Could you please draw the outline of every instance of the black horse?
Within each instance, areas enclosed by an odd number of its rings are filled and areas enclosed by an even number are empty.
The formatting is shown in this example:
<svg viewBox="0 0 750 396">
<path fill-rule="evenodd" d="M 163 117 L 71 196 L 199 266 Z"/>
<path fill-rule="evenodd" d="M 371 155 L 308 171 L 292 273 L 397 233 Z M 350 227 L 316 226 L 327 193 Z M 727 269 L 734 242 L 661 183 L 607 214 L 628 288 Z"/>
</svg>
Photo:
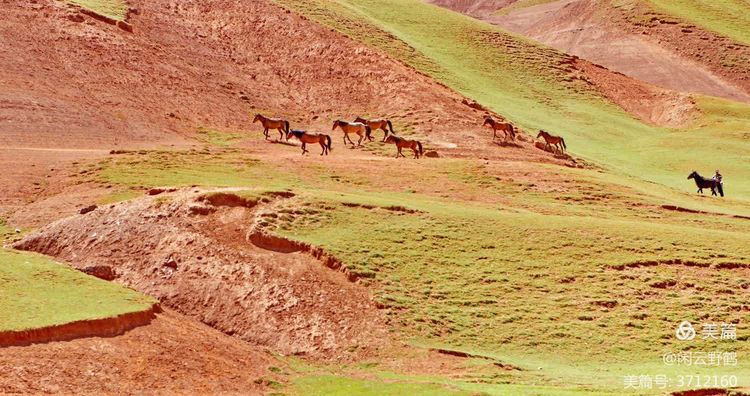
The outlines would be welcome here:
<svg viewBox="0 0 750 396">
<path fill-rule="evenodd" d="M 718 190 L 721 196 L 724 197 L 723 188 L 721 183 L 714 179 L 707 179 L 703 177 L 694 170 L 686 179 L 694 179 L 695 182 L 698 188 L 697 192 L 703 194 L 703 188 L 710 188 L 713 196 L 717 196 L 716 190 Z"/>
</svg>

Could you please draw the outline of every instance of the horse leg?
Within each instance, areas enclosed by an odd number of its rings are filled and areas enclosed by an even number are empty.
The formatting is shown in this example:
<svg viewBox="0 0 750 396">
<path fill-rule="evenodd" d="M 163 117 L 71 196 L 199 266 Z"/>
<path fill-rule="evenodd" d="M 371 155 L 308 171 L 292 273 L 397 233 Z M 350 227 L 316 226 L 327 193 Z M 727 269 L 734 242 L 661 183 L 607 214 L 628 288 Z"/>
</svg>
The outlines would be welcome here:
<svg viewBox="0 0 750 396">
<path fill-rule="evenodd" d="M 345 133 L 344 138 L 345 136 L 344 143 L 346 146 L 346 140 L 348 139 L 351 144 L 354 145 L 353 141 L 351 139 L 347 133 Z"/>
<path fill-rule="evenodd" d="M 264 131 L 265 139 L 268 140 L 269 136 L 269 129 L 265 127 L 264 126 Z"/>
<path fill-rule="evenodd" d="M 359 139 L 356 147 L 361 147 L 361 143 L 364 138 L 364 135 L 359 135 Z"/>
<path fill-rule="evenodd" d="M 414 158 L 416 159 L 420 158 L 418 156 L 418 151 L 416 147 L 412 146 L 411 149 L 413 150 L 414 154 Z"/>
<path fill-rule="evenodd" d="M 282 128 L 277 128 L 277 129 L 280 134 L 280 136 L 279 141 L 283 139 L 283 135 L 284 133 Z"/>
<path fill-rule="evenodd" d="M 385 126 L 381 126 L 381 130 L 383 130 L 384 134 L 383 142 L 385 141 L 388 136 L 388 132 L 389 133 L 386 127 Z"/>
<path fill-rule="evenodd" d="M 319 142 L 320 145 L 322 149 L 322 151 L 320 155 L 323 156 L 323 155 L 326 151 L 326 147 L 324 143 L 323 142 Z"/>
</svg>

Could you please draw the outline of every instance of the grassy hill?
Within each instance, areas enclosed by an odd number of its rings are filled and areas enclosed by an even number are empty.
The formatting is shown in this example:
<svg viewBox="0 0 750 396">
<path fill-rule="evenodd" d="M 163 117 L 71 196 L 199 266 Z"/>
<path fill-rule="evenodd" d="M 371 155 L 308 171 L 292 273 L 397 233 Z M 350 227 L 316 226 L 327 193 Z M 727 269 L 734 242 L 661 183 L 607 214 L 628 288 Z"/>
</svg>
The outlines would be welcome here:
<svg viewBox="0 0 750 396">
<path fill-rule="evenodd" d="M 384 1 L 380 0 L 298 1 L 280 1 L 280 3 L 367 44 L 375 46 L 507 117 L 531 132 L 543 129 L 565 136 L 571 151 L 613 171 L 682 190 L 686 189 L 685 177 L 693 168 L 707 174 L 718 168 L 725 173 L 737 176 L 731 180 L 731 198 L 743 200 L 750 200 L 750 183 L 738 176 L 748 173 L 748 162 L 743 160 L 750 145 L 745 137 L 750 119 L 750 106 L 708 97 L 695 97 L 700 116 L 687 127 L 676 129 L 660 128 L 645 124 L 604 98 L 583 82 L 571 78 L 566 71 L 565 55 L 477 20 L 416 0 Z"/>
<path fill-rule="evenodd" d="M 663 187 L 654 187 L 596 171 L 543 165 L 535 172 L 526 164 L 490 164 L 466 158 L 399 162 L 401 171 L 384 180 L 379 172 L 353 175 L 349 163 L 328 161 L 295 168 L 294 175 L 287 172 L 290 153 L 257 162 L 255 155 L 219 145 L 206 152 L 142 152 L 116 157 L 96 166 L 92 181 L 132 188 L 169 185 L 244 186 L 292 190 L 298 195 L 275 209 L 278 216 L 267 219 L 268 231 L 323 247 L 338 257 L 368 285 L 394 325 L 412 345 L 462 351 L 479 357 L 462 378 L 400 376 L 378 366 L 317 366 L 298 372 L 300 394 L 418 389 L 429 394 L 454 391 L 483 391 L 492 394 L 535 394 L 615 393 L 622 388 L 622 378 L 638 366 L 638 374 L 675 376 L 708 371 L 663 366 L 660 355 L 682 347 L 672 334 L 680 321 L 742 323 L 747 287 L 750 224 L 745 218 L 674 211 L 660 207 L 668 197 L 690 208 L 704 200 Z M 747 352 L 745 343 L 714 343 L 698 340 L 692 347 Z M 747 364 L 712 369 L 711 374 L 747 376 Z M 498 374 L 493 361 L 519 368 Z"/>
</svg>

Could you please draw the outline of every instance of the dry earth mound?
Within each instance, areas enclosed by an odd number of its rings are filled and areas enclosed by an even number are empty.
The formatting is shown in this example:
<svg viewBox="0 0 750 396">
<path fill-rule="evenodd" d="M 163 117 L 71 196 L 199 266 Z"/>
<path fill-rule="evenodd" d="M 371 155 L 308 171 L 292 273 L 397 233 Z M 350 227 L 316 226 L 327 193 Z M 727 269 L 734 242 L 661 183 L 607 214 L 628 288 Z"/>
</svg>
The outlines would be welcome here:
<svg viewBox="0 0 750 396">
<path fill-rule="evenodd" d="M 162 305 L 199 320 L 225 333 L 284 354 L 298 354 L 319 357 L 343 358 L 350 350 L 358 353 L 375 349 L 388 339 L 379 313 L 364 287 L 348 280 L 344 273 L 326 267 L 310 254 L 300 251 L 268 250 L 250 244 L 248 232 L 254 229 L 257 211 L 267 201 L 284 197 L 264 195 L 260 198 L 242 198 L 230 193 L 208 194 L 198 190 L 183 190 L 101 208 L 89 213 L 61 220 L 30 235 L 16 244 L 17 248 L 39 252 L 67 261 L 80 268 L 96 265 L 110 266 L 118 276 L 117 281 L 160 300 Z"/>
<path fill-rule="evenodd" d="M 36 394 L 45 393 L 68 394 L 186 394 L 222 394 L 226 393 L 261 394 L 264 387 L 262 378 L 271 378 L 268 367 L 274 365 L 274 360 L 259 348 L 226 336 L 204 325 L 171 311 L 166 311 L 157 315 L 150 325 L 135 328 L 120 336 L 108 338 L 95 337 L 27 346 L 0 348 L 0 394 Z"/>
</svg>

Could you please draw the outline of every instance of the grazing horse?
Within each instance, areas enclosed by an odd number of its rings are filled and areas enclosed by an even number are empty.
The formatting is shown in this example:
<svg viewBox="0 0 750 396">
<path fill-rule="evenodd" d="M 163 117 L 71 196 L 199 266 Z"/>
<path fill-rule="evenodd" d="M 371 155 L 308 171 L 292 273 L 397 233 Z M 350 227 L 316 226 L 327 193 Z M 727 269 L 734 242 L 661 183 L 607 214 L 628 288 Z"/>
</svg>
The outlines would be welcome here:
<svg viewBox="0 0 750 396">
<path fill-rule="evenodd" d="M 359 140 L 356 147 L 360 147 L 363 139 L 366 138 L 369 140 L 372 140 L 371 133 L 371 128 L 367 125 L 363 123 L 356 122 L 352 123 L 345 121 L 340 120 L 336 120 L 333 125 L 332 132 L 338 127 L 344 132 L 344 143 L 346 146 L 346 140 L 349 139 L 349 141 L 353 146 L 354 144 L 348 134 L 355 133 L 359 136 Z"/>
<path fill-rule="evenodd" d="M 287 120 L 270 118 L 264 116 L 260 114 L 256 114 L 253 120 L 253 123 L 260 121 L 264 129 L 264 133 L 266 141 L 269 137 L 269 129 L 277 129 L 280 134 L 279 141 L 284 135 L 284 133 L 289 133 L 290 124 Z"/>
<path fill-rule="evenodd" d="M 292 130 L 287 133 L 286 138 L 287 141 L 293 136 L 297 138 L 302 144 L 302 155 L 310 151 L 306 149 L 306 143 L 319 143 L 322 148 L 321 156 L 324 155 L 328 155 L 331 149 L 332 141 L 330 136 L 325 134 L 311 134 L 304 131 L 296 130 Z"/>
<path fill-rule="evenodd" d="M 722 197 L 724 196 L 723 187 L 721 183 L 717 180 L 713 179 L 707 179 L 703 177 L 694 170 L 686 179 L 694 179 L 695 183 L 698 188 L 697 193 L 703 194 L 703 188 L 710 188 L 713 196 L 717 195 L 716 191 L 717 189 Z"/>
<path fill-rule="evenodd" d="M 405 157 L 402 153 L 402 148 L 407 148 L 411 149 L 414 153 L 414 158 L 417 159 L 423 154 L 423 148 L 421 142 L 414 140 L 409 140 L 393 135 L 391 135 L 386 138 L 385 142 L 395 144 L 397 148 L 397 152 L 396 159 L 400 156 Z"/>
<path fill-rule="evenodd" d="M 381 129 L 384 133 L 383 143 L 388 136 L 390 130 L 390 134 L 394 134 L 392 123 L 389 119 L 374 119 L 368 120 L 361 117 L 357 117 L 354 122 L 362 123 L 367 125 L 373 130 Z"/>
<path fill-rule="evenodd" d="M 510 136 L 511 140 L 515 140 L 516 133 L 513 125 L 509 123 L 501 122 L 495 120 L 489 116 L 485 116 L 483 126 L 489 125 L 493 130 L 493 141 L 497 136 L 497 130 L 503 131 L 506 139 Z"/>
<path fill-rule="evenodd" d="M 562 153 L 567 149 L 564 139 L 561 137 L 552 135 L 547 132 L 543 130 L 540 130 L 536 138 L 542 137 L 546 143 L 546 147 L 550 147 L 553 146 L 557 149 Z"/>
</svg>

